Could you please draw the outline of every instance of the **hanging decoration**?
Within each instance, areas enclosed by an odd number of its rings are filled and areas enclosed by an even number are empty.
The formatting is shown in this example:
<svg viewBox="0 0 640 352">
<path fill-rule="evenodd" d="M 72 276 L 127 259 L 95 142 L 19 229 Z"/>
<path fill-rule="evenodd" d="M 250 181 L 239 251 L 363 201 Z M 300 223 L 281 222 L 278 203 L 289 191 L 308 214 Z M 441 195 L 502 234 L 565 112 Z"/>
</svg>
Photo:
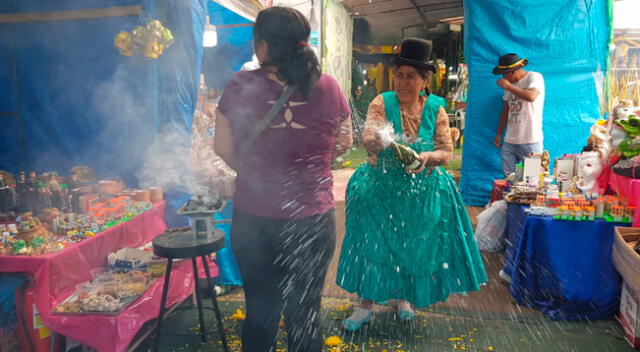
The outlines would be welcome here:
<svg viewBox="0 0 640 352">
<path fill-rule="evenodd" d="M 156 59 L 163 53 L 164 49 L 170 46 L 173 42 L 174 38 L 170 30 L 163 26 L 159 20 L 150 20 L 146 26 L 137 26 L 130 32 L 122 31 L 117 34 L 114 39 L 114 45 L 119 51 L 121 55 L 127 56 L 131 56 L 139 52 L 148 58 Z"/>
</svg>

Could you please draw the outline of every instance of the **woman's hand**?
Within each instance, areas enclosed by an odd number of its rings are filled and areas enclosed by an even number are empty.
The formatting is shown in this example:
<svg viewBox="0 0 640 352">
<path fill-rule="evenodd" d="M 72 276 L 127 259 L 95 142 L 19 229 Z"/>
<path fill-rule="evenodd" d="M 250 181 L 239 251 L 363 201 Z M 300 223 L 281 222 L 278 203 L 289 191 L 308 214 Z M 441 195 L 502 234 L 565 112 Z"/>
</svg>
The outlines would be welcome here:
<svg viewBox="0 0 640 352">
<path fill-rule="evenodd" d="M 414 174 L 418 174 L 423 172 L 430 158 L 432 153 L 430 152 L 421 152 L 419 155 L 420 165 L 418 168 L 414 169 L 405 168 L 406 172 Z"/>
<path fill-rule="evenodd" d="M 501 134 L 496 134 L 495 138 L 494 139 L 494 146 L 498 148 L 500 148 L 502 145 L 502 138 Z"/>
<path fill-rule="evenodd" d="M 367 151 L 369 155 L 374 154 L 379 154 L 384 148 L 379 135 L 377 132 L 370 131 L 366 131 L 363 137 L 363 145 Z"/>
</svg>

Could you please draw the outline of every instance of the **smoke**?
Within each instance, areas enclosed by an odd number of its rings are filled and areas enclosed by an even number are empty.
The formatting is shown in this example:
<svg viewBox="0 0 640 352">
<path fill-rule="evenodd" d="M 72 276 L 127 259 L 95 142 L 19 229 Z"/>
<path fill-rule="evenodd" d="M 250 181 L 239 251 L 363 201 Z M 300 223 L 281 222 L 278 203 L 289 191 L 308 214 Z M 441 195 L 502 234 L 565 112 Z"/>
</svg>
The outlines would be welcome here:
<svg viewBox="0 0 640 352">
<path fill-rule="evenodd" d="M 186 131 L 168 124 L 162 131 L 149 145 L 144 153 L 141 169 L 137 176 L 141 187 L 161 186 L 164 191 L 189 193 L 203 197 L 205 202 L 213 201 L 218 198 L 214 187 L 197 180 L 191 166 L 191 136 Z"/>
</svg>

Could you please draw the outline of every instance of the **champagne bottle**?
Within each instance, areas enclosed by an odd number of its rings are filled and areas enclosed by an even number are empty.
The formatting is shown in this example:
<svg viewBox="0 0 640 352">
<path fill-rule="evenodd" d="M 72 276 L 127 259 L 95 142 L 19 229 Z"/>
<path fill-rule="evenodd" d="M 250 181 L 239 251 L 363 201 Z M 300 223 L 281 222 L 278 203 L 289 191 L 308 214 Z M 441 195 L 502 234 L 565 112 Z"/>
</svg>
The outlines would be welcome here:
<svg viewBox="0 0 640 352">
<path fill-rule="evenodd" d="M 404 164 L 408 169 L 414 170 L 418 169 L 421 165 L 421 161 L 417 152 L 416 152 L 411 148 L 405 145 L 396 142 L 392 142 L 389 146 L 398 160 Z"/>
</svg>

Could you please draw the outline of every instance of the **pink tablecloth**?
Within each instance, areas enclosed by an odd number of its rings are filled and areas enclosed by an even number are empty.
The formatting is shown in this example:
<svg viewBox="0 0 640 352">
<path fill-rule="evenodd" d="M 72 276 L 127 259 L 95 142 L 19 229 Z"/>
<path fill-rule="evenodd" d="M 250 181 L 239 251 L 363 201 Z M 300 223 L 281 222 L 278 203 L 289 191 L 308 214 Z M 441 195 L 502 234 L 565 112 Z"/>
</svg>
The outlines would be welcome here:
<svg viewBox="0 0 640 352">
<path fill-rule="evenodd" d="M 77 285 L 90 279 L 90 270 L 106 265 L 106 258 L 108 254 L 124 247 L 137 247 L 147 243 L 167 229 L 164 220 L 165 202 L 154 204 L 152 209 L 124 223 L 112 227 L 96 236 L 70 246 L 61 252 L 32 257 L 22 256 L 0 256 L 0 272 L 31 272 L 35 280 L 34 294 L 37 306 L 44 324 L 54 331 L 84 343 L 101 351 L 124 351 L 143 324 L 157 316 L 159 308 L 163 279 L 156 280 L 144 294 L 117 316 L 92 315 L 78 316 L 61 316 L 51 315 L 51 310 L 73 292 Z M 190 261 L 174 266 L 167 305 L 175 303 L 189 296 L 193 290 L 193 277 Z M 212 276 L 217 276 L 217 268 L 213 268 Z"/>
<path fill-rule="evenodd" d="M 618 195 L 627 199 L 629 205 L 638 207 L 640 200 L 640 179 L 633 179 L 611 173 L 609 180 L 609 185 Z M 633 221 L 632 226 L 635 227 L 640 227 L 640 211 L 636 211 Z"/>
</svg>

